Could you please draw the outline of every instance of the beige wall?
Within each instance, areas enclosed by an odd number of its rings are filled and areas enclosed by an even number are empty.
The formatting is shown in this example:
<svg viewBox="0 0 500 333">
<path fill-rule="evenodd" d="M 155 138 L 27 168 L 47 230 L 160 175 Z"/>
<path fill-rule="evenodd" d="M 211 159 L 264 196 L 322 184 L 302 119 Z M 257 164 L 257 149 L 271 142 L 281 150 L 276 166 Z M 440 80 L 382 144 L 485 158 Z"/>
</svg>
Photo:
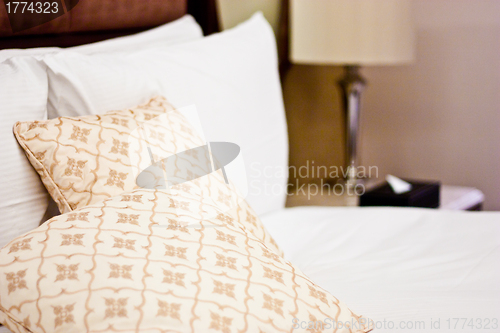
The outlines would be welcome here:
<svg viewBox="0 0 500 333">
<path fill-rule="evenodd" d="M 414 0 L 414 14 L 417 31 L 417 56 L 414 65 L 395 67 L 366 67 L 362 71 L 368 82 L 362 103 L 360 146 L 361 164 L 369 166 L 378 166 L 381 178 L 388 172 L 402 177 L 439 180 L 443 183 L 477 187 L 486 194 L 485 209 L 500 211 L 500 0 Z M 284 95 L 289 125 L 291 165 L 298 166 L 314 159 L 316 165 L 343 165 L 343 132 L 338 89 L 335 83 L 341 75 L 341 69 L 337 67 L 302 66 L 294 65 L 284 80 Z M 219 0 L 233 5 L 257 0 Z M 274 0 L 262 0 L 269 6 Z"/>
<path fill-rule="evenodd" d="M 279 19 L 280 7 L 280 0 L 216 0 L 219 11 L 219 21 L 222 29 L 226 29 L 231 28 L 249 18 L 254 13 L 257 11 L 262 11 L 265 17 L 271 24 L 275 32 L 277 31 Z"/>
<path fill-rule="evenodd" d="M 365 96 L 362 120 L 361 155 L 363 163 L 378 166 L 382 174 L 389 173 L 405 177 L 440 180 L 445 184 L 452 184 L 477 187 L 485 193 L 486 198 L 485 209 L 500 210 L 500 0 L 419 0 L 414 2 L 414 11 L 417 30 L 417 48 L 416 63 L 412 66 L 388 68 L 366 68 L 364 72 L 370 83 Z"/>
</svg>

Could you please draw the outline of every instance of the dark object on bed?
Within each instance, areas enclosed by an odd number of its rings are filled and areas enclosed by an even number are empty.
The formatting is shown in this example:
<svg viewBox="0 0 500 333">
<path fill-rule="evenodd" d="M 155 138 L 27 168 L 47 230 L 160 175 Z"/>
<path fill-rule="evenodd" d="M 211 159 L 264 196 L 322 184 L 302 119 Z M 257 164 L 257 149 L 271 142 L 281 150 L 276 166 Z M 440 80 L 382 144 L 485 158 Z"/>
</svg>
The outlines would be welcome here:
<svg viewBox="0 0 500 333">
<path fill-rule="evenodd" d="M 7 14 L 7 6 L 8 0 L 2 0 L 0 7 L 0 49 L 15 48 L 50 47 L 67 47 L 85 44 L 140 32 L 172 21 L 179 18 L 188 13 L 195 17 L 206 35 L 219 31 L 216 9 L 214 0 L 81 0 L 77 1 L 73 0 L 59 1 L 58 11 L 64 10 L 64 14 L 60 15 L 45 23 L 37 25 L 39 18 L 28 14 L 16 17 L 14 26 L 10 21 L 13 17 Z M 14 8 L 10 7 L 12 13 Z"/>
<path fill-rule="evenodd" d="M 440 186 L 439 182 L 428 182 L 405 180 L 412 184 L 412 189 L 406 193 L 398 194 L 394 193 L 394 192 L 387 182 L 375 188 L 368 191 L 360 196 L 360 206 L 397 206 L 412 207 L 435 208 L 439 207 L 440 199 Z"/>
</svg>

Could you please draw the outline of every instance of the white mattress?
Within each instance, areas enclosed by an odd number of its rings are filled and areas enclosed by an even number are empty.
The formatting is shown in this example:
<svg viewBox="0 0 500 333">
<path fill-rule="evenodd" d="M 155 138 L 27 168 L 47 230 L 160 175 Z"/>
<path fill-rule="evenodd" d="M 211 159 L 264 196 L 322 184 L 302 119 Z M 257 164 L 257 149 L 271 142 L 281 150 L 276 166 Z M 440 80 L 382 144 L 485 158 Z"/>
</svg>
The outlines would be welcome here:
<svg viewBox="0 0 500 333">
<path fill-rule="evenodd" d="M 377 332 L 500 332 L 500 213 L 484 212 L 463 212 L 402 208 L 375 208 L 295 207 L 264 215 L 263 222 L 285 252 L 286 257 L 301 268 L 311 279 L 348 305 L 353 311 L 374 320 Z M 483 329 L 489 323 L 489 329 Z"/>
</svg>

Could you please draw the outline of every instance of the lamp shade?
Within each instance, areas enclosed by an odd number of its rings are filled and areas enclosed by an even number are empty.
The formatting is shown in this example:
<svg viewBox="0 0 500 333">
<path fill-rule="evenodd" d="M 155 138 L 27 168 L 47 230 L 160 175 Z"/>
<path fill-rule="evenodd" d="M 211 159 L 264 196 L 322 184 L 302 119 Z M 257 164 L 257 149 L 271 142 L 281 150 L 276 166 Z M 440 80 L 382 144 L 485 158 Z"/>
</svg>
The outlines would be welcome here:
<svg viewBox="0 0 500 333">
<path fill-rule="evenodd" d="M 414 34 L 411 13 L 411 0 L 291 0 L 290 13 L 291 28 L 290 35 L 291 61 L 295 63 L 359 65 L 380 65 L 399 64 L 412 62 L 414 57 Z"/>
</svg>

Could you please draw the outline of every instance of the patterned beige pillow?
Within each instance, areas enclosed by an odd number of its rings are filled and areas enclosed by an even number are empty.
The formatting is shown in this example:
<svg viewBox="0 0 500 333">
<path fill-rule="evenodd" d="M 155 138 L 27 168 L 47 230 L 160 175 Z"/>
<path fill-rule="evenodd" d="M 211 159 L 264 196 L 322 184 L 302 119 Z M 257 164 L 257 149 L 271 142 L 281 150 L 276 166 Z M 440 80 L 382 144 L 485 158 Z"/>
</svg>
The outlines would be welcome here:
<svg viewBox="0 0 500 333">
<path fill-rule="evenodd" d="M 181 156 L 177 153 L 188 151 L 206 144 L 197 134 L 195 130 L 182 114 L 173 108 L 164 97 L 158 96 L 144 104 L 131 109 L 108 112 L 104 114 L 70 118 L 62 117 L 45 121 L 19 122 L 14 125 L 14 134 L 62 213 L 96 203 L 127 191 L 139 188 L 136 182 L 137 176 L 154 162 L 170 156 Z M 203 198 L 203 204 L 207 206 L 216 206 L 226 211 L 234 211 L 234 217 L 256 236 L 276 251 L 280 251 L 254 212 L 237 192 L 232 184 L 227 185 L 220 170 L 207 175 L 166 189 L 173 194 L 186 192 L 194 193 Z M 185 173 L 205 175 L 203 165 L 208 157 L 200 154 L 190 156 L 184 152 L 180 158 L 176 158 L 174 167 L 176 176 L 181 176 Z M 178 202 L 178 208 L 182 208 L 183 202 Z M 196 209 L 203 210 L 205 206 L 201 206 Z"/>
<path fill-rule="evenodd" d="M 340 326 L 337 332 L 367 332 L 370 328 L 365 319 L 352 313 L 344 304 L 310 280 L 295 266 L 285 260 L 240 224 L 232 222 L 238 217 L 211 206 L 202 211 L 191 208 L 204 204 L 199 196 L 187 193 L 173 194 L 165 191 L 138 189 L 54 218 L 31 232 L 14 240 L 0 251 L 0 322 L 15 332 L 288 332 L 294 328 L 305 333 L 308 321 Z M 172 201 L 185 203 L 180 211 L 171 206 Z"/>
<path fill-rule="evenodd" d="M 25 151 L 32 164 L 40 175 L 46 187 L 62 213 L 71 211 L 138 187 L 135 182 L 134 174 L 138 173 L 140 165 L 134 161 L 141 160 L 147 147 L 154 147 L 167 154 L 174 154 L 183 150 L 185 145 L 187 149 L 202 145 L 203 141 L 192 131 L 189 124 L 163 97 L 156 97 L 145 104 L 129 110 L 111 111 L 104 114 L 71 118 L 63 117 L 45 121 L 19 122 L 14 125 L 14 132 L 18 141 Z M 166 122 L 156 124 L 155 128 L 151 128 L 147 139 L 141 136 L 142 132 L 136 130 L 161 115 L 167 116 Z M 131 134 L 140 146 L 136 149 L 131 149 Z"/>
</svg>

